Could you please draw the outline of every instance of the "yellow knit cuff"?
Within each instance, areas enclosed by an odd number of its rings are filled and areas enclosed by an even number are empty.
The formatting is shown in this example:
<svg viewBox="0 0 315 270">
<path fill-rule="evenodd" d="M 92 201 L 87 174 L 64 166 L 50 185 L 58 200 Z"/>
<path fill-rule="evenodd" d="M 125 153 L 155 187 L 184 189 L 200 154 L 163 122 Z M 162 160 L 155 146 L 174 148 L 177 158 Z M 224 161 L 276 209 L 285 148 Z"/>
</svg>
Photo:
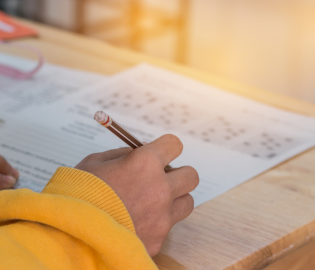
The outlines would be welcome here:
<svg viewBox="0 0 315 270">
<path fill-rule="evenodd" d="M 42 193 L 46 193 L 59 195 L 72 197 L 86 201 L 103 210 L 111 216 L 120 224 L 124 226 L 135 234 L 134 224 L 124 204 L 115 192 L 103 181 L 94 175 L 87 172 L 72 168 L 64 167 L 59 167 L 56 171 L 42 192 Z"/>
</svg>

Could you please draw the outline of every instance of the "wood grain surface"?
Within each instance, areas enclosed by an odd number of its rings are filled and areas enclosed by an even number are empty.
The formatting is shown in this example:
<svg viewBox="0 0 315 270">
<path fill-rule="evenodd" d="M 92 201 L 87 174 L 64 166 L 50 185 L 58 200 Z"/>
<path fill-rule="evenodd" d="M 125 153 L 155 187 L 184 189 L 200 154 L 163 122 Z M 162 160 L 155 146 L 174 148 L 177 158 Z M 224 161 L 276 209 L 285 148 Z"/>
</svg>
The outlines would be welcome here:
<svg viewBox="0 0 315 270">
<path fill-rule="evenodd" d="M 305 245 L 315 238 L 315 149 L 312 149 L 280 165 L 196 208 L 190 217 L 176 225 L 171 231 L 168 238 L 161 251 L 154 260 L 161 270 L 174 269 L 245 270 L 261 269 Z M 142 62 L 147 62 L 185 75 L 235 93 L 284 109 L 315 117 L 315 106 L 305 102 L 241 85 L 217 76 L 131 51 L 114 47 L 102 42 L 52 28 L 23 21 L 39 30 L 40 37 L 16 41 L 31 44 L 39 48 L 44 54 L 48 62 L 74 68 L 106 74 L 112 74 Z M 2 46 L 0 50 L 19 55 L 27 55 Z"/>
<path fill-rule="evenodd" d="M 315 241 L 312 241 L 312 242 L 306 245 L 273 264 L 264 269 L 265 270 L 314 270 L 315 268 Z"/>
</svg>

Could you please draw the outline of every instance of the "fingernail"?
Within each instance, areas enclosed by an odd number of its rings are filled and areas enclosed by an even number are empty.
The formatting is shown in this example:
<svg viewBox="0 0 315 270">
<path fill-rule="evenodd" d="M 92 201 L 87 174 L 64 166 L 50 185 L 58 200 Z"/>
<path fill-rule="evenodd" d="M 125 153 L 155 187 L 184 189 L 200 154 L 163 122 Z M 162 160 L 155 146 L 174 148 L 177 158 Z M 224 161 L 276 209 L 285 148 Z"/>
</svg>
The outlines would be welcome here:
<svg viewBox="0 0 315 270">
<path fill-rule="evenodd" d="M 20 178 L 19 177 L 19 171 L 17 169 L 13 168 L 12 169 L 12 176 L 16 179 Z"/>
<path fill-rule="evenodd" d="M 14 185 L 15 185 L 16 181 L 16 180 L 13 176 L 7 175 L 6 174 L 3 178 L 4 182 L 8 184 L 10 187 Z"/>
</svg>

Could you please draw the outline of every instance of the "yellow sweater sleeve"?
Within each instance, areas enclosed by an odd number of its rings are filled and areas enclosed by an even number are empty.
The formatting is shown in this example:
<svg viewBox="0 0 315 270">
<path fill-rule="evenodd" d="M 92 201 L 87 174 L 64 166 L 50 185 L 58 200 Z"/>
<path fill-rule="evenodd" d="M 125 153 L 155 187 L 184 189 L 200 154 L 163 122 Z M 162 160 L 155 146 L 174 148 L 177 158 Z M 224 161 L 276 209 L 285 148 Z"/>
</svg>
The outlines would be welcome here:
<svg viewBox="0 0 315 270">
<path fill-rule="evenodd" d="M 140 269 L 157 269 L 142 243 L 136 235 L 133 223 L 123 203 L 111 188 L 101 180 L 93 175 L 76 169 L 60 167 L 56 172 L 45 188 L 42 193 L 36 193 L 27 189 L 0 191 L 0 269 L 30 269 L 34 270 L 55 269 L 76 269 L 121 269 L 125 270 Z"/>
</svg>

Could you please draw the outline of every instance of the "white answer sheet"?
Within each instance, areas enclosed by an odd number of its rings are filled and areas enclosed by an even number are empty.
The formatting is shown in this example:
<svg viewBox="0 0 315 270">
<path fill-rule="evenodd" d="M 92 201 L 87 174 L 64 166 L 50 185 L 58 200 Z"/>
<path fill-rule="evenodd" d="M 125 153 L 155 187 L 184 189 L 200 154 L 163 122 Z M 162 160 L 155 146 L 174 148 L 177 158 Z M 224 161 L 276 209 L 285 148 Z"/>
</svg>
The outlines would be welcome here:
<svg viewBox="0 0 315 270">
<path fill-rule="evenodd" d="M 103 110 L 111 116 L 119 123 L 141 140 L 151 141 L 164 134 L 169 133 L 177 135 L 184 144 L 184 150 L 181 156 L 172 162 L 172 166 L 190 165 L 196 168 L 200 177 L 200 184 L 192 194 L 197 206 L 215 197 L 315 145 L 315 119 L 288 112 L 262 104 L 164 70 L 143 64 L 116 75 L 106 81 L 90 86 L 74 95 L 65 98 L 42 109 L 34 108 L 23 115 L 32 120 L 26 129 L 20 124 L 12 123 L 12 128 L 7 124 L 0 136 L 0 151 L 9 157 L 10 161 L 21 170 L 22 166 L 29 167 L 29 175 L 22 174 L 18 187 L 29 187 L 37 191 L 43 188 L 54 169 L 61 165 L 74 166 L 87 154 L 124 146 L 122 142 L 106 129 L 94 121 L 93 116 L 97 110 Z M 24 129 L 25 142 L 16 145 L 14 134 Z M 30 183 L 36 180 L 37 188 Z"/>
<path fill-rule="evenodd" d="M 71 96 L 78 93 L 86 86 L 106 80 L 106 76 L 71 69 L 49 64 L 45 64 L 35 76 L 30 79 L 24 80 L 18 80 L 10 78 L 0 74 L 0 119 L 4 120 L 12 116 L 22 115 L 30 109 L 39 109 L 48 105 L 59 101 L 68 96 Z M 0 63 L 8 65 L 23 70 L 31 70 L 37 64 L 34 61 L 6 54 L 0 53 Z"/>
<path fill-rule="evenodd" d="M 89 154 L 93 152 L 100 151 L 100 146 L 92 143 L 86 147 L 86 141 L 82 141 L 77 138 L 73 142 L 73 137 L 65 135 L 57 130 L 44 128 L 34 121 L 37 115 L 46 110 L 46 108 L 55 104 L 58 108 L 58 103 L 63 100 L 79 94 L 81 91 L 94 84 L 103 83 L 108 80 L 107 76 L 75 70 L 49 64 L 45 64 L 39 72 L 33 77 L 27 80 L 17 80 L 1 75 L 0 76 L 0 154 L 9 160 L 11 164 L 20 171 L 20 178 L 15 188 L 25 187 L 40 192 L 51 177 L 54 171 L 60 166 L 73 166 Z M 15 67 L 24 70 L 30 70 L 36 65 L 35 61 L 0 53 L 0 63 Z M 104 151 L 110 148 L 103 148 Z"/>
</svg>

